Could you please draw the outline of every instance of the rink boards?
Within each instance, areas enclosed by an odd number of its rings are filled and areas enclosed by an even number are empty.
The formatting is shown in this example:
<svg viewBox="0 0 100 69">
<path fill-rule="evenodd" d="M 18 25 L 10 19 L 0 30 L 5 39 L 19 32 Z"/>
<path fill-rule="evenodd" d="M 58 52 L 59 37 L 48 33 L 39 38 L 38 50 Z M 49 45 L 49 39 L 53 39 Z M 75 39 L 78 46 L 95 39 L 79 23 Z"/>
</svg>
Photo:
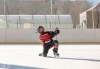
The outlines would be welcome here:
<svg viewBox="0 0 100 69">
<path fill-rule="evenodd" d="M 99 33 L 100 35 L 100 29 L 60 29 L 60 33 L 57 37 L 57 38 L 59 42 L 60 43 L 67 44 L 65 43 L 70 44 L 76 44 L 74 43 L 79 44 L 90 44 L 88 43 L 95 44 L 99 44 L 100 42 L 100 38 Z M 39 33 L 36 33 L 36 30 L 32 29 L 0 29 L 0 43 L 5 43 L 3 44 L 7 43 L 10 44 L 8 43 L 14 44 L 12 43 L 19 44 L 34 44 L 41 43 L 39 39 Z M 55 30 L 53 29 L 46 29 L 49 30 Z M 55 37 L 54 39 L 56 39 Z"/>
</svg>

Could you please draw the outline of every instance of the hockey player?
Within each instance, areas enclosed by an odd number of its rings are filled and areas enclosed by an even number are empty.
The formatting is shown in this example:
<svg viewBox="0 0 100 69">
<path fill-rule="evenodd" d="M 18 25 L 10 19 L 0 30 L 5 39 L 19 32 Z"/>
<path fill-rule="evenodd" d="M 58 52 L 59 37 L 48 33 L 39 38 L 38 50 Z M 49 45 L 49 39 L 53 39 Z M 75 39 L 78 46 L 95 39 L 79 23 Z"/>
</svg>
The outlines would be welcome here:
<svg viewBox="0 0 100 69">
<path fill-rule="evenodd" d="M 57 27 L 55 30 L 56 31 L 45 31 L 44 27 L 43 26 L 39 26 L 37 30 L 40 34 L 39 39 L 40 37 L 40 39 L 43 43 L 43 53 L 40 53 L 39 56 L 41 56 L 46 57 L 50 48 L 54 47 L 53 50 L 54 56 L 57 57 L 59 56 L 58 50 L 58 46 L 59 44 L 57 40 L 55 40 L 51 39 L 60 33 L 60 32 Z"/>
</svg>

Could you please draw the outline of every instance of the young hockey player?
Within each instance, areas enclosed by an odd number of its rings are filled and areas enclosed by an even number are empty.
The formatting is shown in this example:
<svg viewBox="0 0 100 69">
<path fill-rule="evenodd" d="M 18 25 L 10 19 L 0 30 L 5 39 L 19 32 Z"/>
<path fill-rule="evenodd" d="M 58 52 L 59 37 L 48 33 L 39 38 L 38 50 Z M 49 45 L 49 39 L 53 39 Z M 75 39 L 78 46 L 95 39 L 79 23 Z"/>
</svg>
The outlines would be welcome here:
<svg viewBox="0 0 100 69">
<path fill-rule="evenodd" d="M 50 48 L 54 47 L 53 50 L 54 56 L 57 57 L 59 56 L 58 50 L 58 46 L 59 44 L 57 40 L 55 40 L 51 39 L 60 33 L 60 32 L 57 27 L 55 30 L 56 31 L 45 31 L 44 27 L 43 26 L 39 26 L 37 30 L 40 34 L 40 38 L 39 36 L 40 39 L 43 43 L 43 53 L 40 53 L 39 56 L 41 56 L 46 57 Z"/>
</svg>

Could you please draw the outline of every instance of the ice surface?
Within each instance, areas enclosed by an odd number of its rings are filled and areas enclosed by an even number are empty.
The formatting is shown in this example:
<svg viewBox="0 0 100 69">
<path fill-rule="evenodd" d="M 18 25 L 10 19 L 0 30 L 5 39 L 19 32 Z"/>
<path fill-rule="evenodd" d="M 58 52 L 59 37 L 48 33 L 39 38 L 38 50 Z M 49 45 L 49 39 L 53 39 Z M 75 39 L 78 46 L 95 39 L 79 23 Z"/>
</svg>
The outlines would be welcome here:
<svg viewBox="0 0 100 69">
<path fill-rule="evenodd" d="M 49 50 L 48 57 L 41 57 L 37 55 L 42 52 L 42 45 L 0 45 L 0 69 L 100 69 L 100 46 L 98 45 L 60 45 L 59 48 L 60 57 L 58 58 L 54 58 L 53 52 L 52 49 Z"/>
</svg>

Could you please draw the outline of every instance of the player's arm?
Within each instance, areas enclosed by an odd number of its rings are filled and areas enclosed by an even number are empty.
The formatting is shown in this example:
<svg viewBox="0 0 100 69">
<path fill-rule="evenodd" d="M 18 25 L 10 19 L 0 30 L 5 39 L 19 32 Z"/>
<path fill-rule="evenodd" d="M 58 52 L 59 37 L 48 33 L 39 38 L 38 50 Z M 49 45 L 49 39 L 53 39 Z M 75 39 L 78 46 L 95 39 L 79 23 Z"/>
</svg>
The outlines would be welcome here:
<svg viewBox="0 0 100 69">
<path fill-rule="evenodd" d="M 55 30 L 55 33 L 56 35 L 60 33 L 60 31 L 57 27 Z"/>
<path fill-rule="evenodd" d="M 54 30 L 56 31 L 49 31 L 49 35 L 54 36 L 60 33 L 61 32 L 57 29 Z"/>
</svg>

